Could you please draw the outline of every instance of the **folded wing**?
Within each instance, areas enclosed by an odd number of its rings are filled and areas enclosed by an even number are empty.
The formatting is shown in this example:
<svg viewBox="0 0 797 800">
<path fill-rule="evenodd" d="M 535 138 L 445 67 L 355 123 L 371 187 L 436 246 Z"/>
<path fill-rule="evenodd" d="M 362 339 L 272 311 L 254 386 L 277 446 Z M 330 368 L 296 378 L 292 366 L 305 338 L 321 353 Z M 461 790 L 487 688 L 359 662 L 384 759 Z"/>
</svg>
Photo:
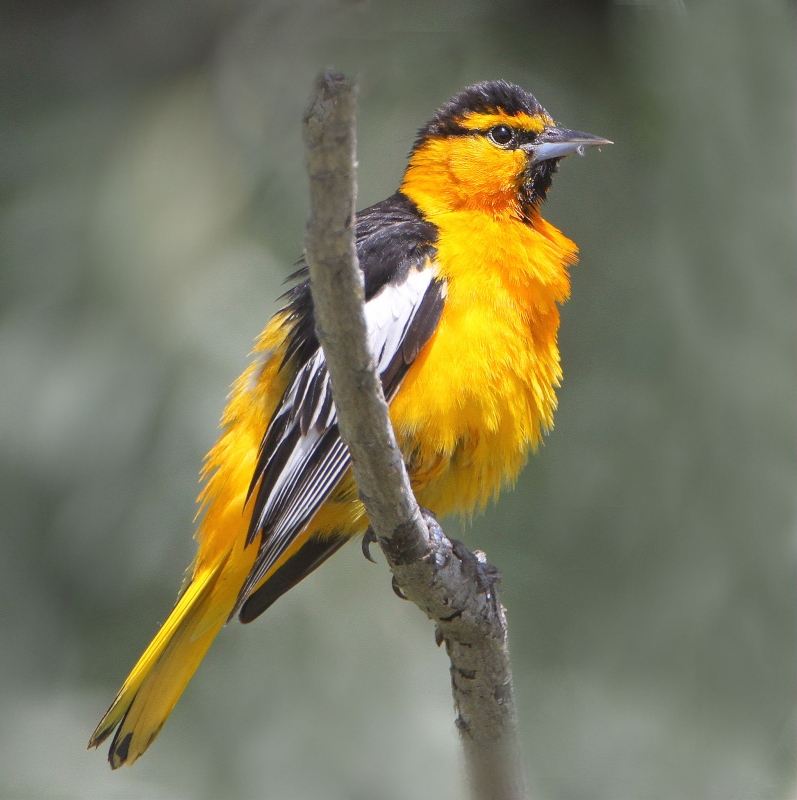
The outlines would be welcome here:
<svg viewBox="0 0 797 800">
<path fill-rule="evenodd" d="M 263 439 L 247 500 L 253 508 L 246 545 L 259 541 L 258 557 L 240 593 L 232 617 L 276 564 L 335 488 L 350 465 L 349 451 L 339 436 L 335 406 L 323 352 L 311 329 L 307 331 L 308 309 L 294 321 L 294 332 L 305 327 L 305 336 L 293 335 L 286 358 L 299 363 Z M 428 246 L 402 249 L 402 262 L 385 271 L 384 252 L 367 246 L 371 237 L 363 236 L 358 246 L 366 277 L 366 318 L 369 347 L 382 380 L 384 392 L 389 403 L 399 389 L 408 369 L 438 325 L 445 298 L 445 283 L 437 277 Z M 294 298 L 294 305 L 306 304 L 310 292 L 304 284 Z M 379 284 L 372 278 L 377 265 L 383 271 Z M 376 265 L 374 256 L 384 256 Z M 382 233 L 384 226 L 375 226 Z"/>
</svg>

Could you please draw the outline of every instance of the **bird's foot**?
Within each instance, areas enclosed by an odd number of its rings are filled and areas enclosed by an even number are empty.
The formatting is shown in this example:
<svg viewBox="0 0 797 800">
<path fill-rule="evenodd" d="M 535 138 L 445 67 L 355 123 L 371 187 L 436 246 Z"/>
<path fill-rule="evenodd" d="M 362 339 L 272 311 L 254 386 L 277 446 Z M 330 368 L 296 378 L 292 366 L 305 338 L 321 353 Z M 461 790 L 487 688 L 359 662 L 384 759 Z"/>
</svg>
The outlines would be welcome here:
<svg viewBox="0 0 797 800">
<path fill-rule="evenodd" d="M 435 540 L 437 540 L 444 536 L 441 528 L 434 513 L 424 507 L 419 507 L 420 512 L 430 532 L 431 537 Z M 361 546 L 363 555 L 370 563 L 377 563 L 370 551 L 370 547 L 378 542 L 377 537 L 372 527 L 370 525 L 362 537 Z"/>
<path fill-rule="evenodd" d="M 502 575 L 500 570 L 488 563 L 484 552 L 479 550 L 472 552 L 460 541 L 451 539 L 452 552 L 460 561 L 465 569 L 473 574 L 476 579 L 480 591 L 490 600 L 495 598 L 494 586 L 500 582 Z"/>
<path fill-rule="evenodd" d="M 434 564 L 437 569 L 445 567 L 449 560 L 452 552 L 452 543 L 446 536 L 435 515 L 432 511 L 423 507 L 419 507 L 422 516 L 427 526 L 429 533 L 429 546 L 430 552 L 427 560 L 434 560 Z"/>
</svg>

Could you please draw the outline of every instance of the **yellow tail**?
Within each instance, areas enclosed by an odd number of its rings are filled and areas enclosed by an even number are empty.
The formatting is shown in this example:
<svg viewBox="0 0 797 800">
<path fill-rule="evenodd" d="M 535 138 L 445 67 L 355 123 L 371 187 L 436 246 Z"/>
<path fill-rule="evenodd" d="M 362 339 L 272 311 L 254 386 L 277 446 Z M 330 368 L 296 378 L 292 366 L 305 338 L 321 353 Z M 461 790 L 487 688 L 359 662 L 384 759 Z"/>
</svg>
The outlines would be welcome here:
<svg viewBox="0 0 797 800">
<path fill-rule="evenodd" d="M 156 737 L 230 612 L 237 596 L 235 592 L 213 591 L 228 558 L 222 558 L 211 568 L 194 577 L 167 620 L 137 663 L 89 741 L 89 747 L 97 747 L 119 726 L 110 748 L 109 761 L 114 769 L 126 763 L 131 764 L 141 756 Z M 230 594 L 229 598 L 219 597 L 220 594 Z"/>
</svg>

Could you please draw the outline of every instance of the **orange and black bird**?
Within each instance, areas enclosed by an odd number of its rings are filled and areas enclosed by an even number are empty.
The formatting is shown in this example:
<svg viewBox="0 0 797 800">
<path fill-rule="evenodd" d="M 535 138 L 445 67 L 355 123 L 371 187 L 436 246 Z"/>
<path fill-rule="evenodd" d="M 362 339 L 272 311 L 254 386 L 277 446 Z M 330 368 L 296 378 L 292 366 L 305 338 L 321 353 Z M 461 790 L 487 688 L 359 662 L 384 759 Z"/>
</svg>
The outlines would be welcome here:
<svg viewBox="0 0 797 800">
<path fill-rule="evenodd" d="M 568 267 L 576 262 L 577 247 L 539 214 L 561 158 L 610 141 L 557 126 L 535 97 L 516 85 L 498 81 L 475 84 L 448 101 L 418 133 L 398 192 L 356 215 L 356 245 L 364 280 L 369 345 L 378 367 L 396 435 L 419 503 L 437 515 L 472 514 L 516 478 L 529 453 L 551 427 L 561 373 L 557 339 L 560 305 L 569 297 Z M 89 742 L 96 747 L 114 733 L 108 756 L 112 767 L 133 763 L 154 740 L 220 628 L 235 615 L 248 624 L 369 524 L 352 478 L 349 452 L 340 438 L 325 360 L 315 333 L 313 307 L 306 269 L 299 270 L 282 306 L 257 340 L 250 365 L 235 384 L 221 422 L 222 433 L 204 463 L 197 553 L 177 604 L 128 677 Z"/>
</svg>

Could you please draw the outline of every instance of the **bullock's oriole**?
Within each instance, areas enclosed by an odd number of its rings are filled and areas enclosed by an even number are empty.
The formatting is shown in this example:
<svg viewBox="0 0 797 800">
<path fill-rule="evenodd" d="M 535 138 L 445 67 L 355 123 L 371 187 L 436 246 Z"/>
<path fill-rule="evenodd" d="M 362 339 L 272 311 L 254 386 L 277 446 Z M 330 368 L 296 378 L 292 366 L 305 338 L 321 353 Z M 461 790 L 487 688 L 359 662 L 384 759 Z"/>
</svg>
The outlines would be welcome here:
<svg viewBox="0 0 797 800">
<path fill-rule="evenodd" d="M 551 427 L 561 373 L 557 339 L 560 305 L 570 295 L 567 267 L 576 261 L 576 246 L 539 215 L 560 158 L 608 140 L 558 127 L 536 99 L 519 87 L 500 81 L 472 85 L 446 103 L 418 133 L 399 192 L 357 215 L 355 239 L 364 276 L 369 345 L 377 361 L 395 429 L 419 503 L 439 515 L 477 510 L 517 476 L 530 450 Z M 177 605 L 130 674 L 89 742 L 96 747 L 116 729 L 108 755 L 113 768 L 134 762 L 154 740 L 220 628 L 235 614 L 247 624 L 368 525 L 349 468 L 349 453 L 339 437 L 327 370 L 314 328 L 312 301 L 305 270 L 299 271 L 300 282 L 286 294 L 287 301 L 258 338 L 251 365 L 236 382 L 222 420 L 223 432 L 204 463 L 197 554 Z"/>
</svg>

